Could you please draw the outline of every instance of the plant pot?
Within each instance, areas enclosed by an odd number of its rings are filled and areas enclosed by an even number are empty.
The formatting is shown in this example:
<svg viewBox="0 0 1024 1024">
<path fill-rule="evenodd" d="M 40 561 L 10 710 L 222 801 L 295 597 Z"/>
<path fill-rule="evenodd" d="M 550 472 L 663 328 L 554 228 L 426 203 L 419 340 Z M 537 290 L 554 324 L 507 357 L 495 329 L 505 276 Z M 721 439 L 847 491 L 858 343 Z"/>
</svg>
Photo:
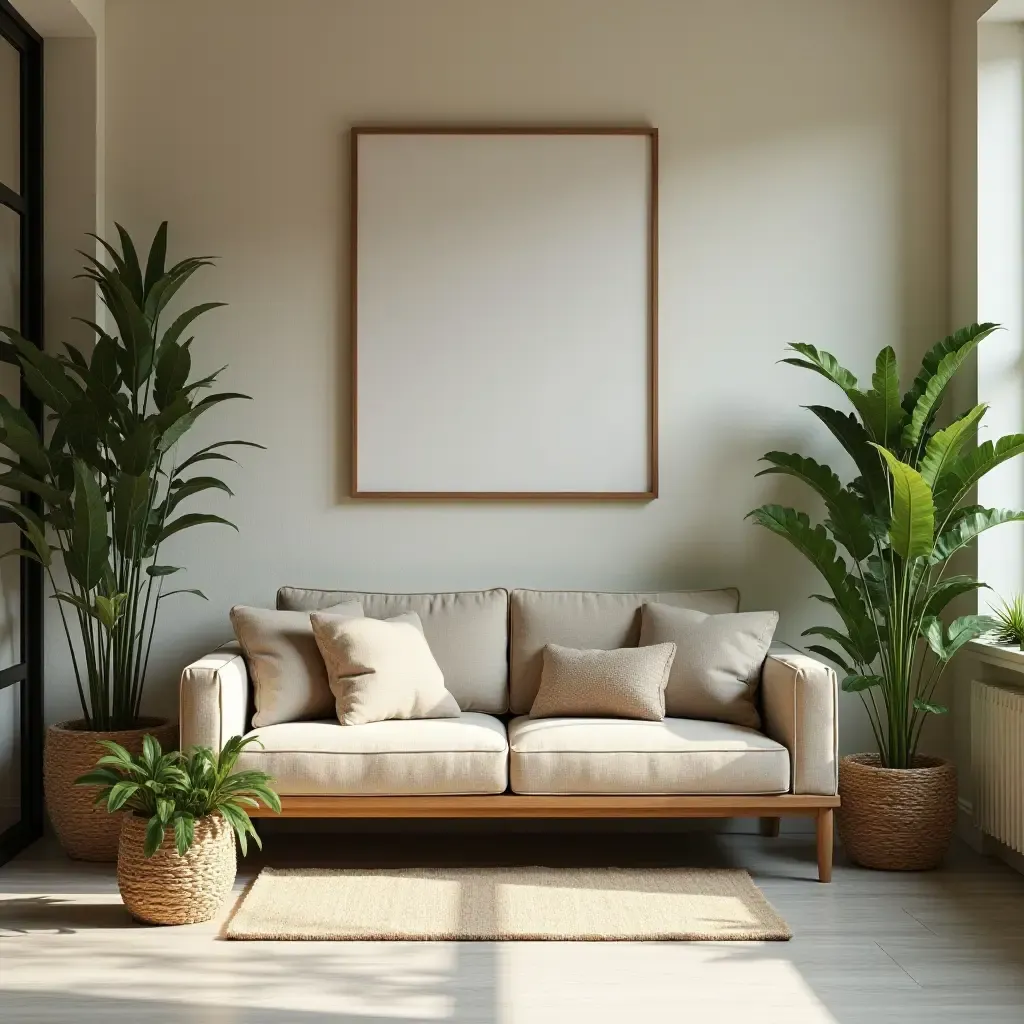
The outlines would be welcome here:
<svg viewBox="0 0 1024 1024">
<path fill-rule="evenodd" d="M 135 755 L 141 753 L 143 736 L 151 733 L 165 750 L 176 749 L 178 744 L 178 725 L 162 718 L 141 719 L 137 729 L 104 732 L 85 730 L 82 719 L 55 724 L 47 728 L 44 758 L 44 789 L 50 819 L 63 848 L 72 859 L 113 863 L 118 858 L 118 844 L 123 814 L 109 814 L 103 806 L 93 806 L 99 787 L 74 785 L 75 780 L 95 767 L 97 760 L 107 752 L 97 741 L 113 740 Z"/>
<path fill-rule="evenodd" d="M 883 870 L 929 870 L 940 864 L 951 842 L 957 815 L 957 779 L 955 766 L 945 759 L 918 756 L 910 769 L 892 769 L 881 767 L 879 755 L 857 754 L 841 758 L 839 770 L 839 790 L 842 802 L 837 816 L 840 839 L 850 859 L 861 866 Z"/>
<path fill-rule="evenodd" d="M 134 814 L 124 815 L 121 827 L 117 865 L 118 885 L 122 899 L 132 916 L 145 923 L 169 925 L 200 923 L 213 919 L 230 894 L 236 874 L 235 834 L 228 824 L 218 813 L 195 821 L 194 843 L 183 857 L 177 853 L 172 829 L 167 830 L 163 843 L 150 859 L 144 856 L 147 819 Z"/>
</svg>

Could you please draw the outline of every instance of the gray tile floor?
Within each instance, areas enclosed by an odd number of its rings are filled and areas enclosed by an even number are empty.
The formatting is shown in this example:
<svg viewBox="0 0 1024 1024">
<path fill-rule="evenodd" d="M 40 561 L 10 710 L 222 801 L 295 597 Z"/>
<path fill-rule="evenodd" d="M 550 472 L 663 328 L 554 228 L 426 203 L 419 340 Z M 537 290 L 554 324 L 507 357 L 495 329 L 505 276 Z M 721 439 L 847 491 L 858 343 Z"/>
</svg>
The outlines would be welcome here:
<svg viewBox="0 0 1024 1024">
<path fill-rule="evenodd" d="M 304 1024 L 404 1024 L 443 1021 L 461 1024 L 711 1022 L 755 1021 L 759 1024 L 1024 1022 L 1024 876 L 958 846 L 941 872 L 902 875 L 866 872 L 838 862 L 832 885 L 814 882 L 813 837 L 671 834 L 413 835 L 271 835 L 267 852 L 240 865 L 239 891 L 263 863 L 317 865 L 491 863 L 711 864 L 746 867 L 795 931 L 790 943 L 237 943 L 218 939 L 218 923 L 182 928 L 148 928 L 132 923 L 118 901 L 113 867 L 72 863 L 46 840 L 0 870 L 0 1018 L 5 1022 L 145 1022 L 149 1024 Z"/>
</svg>

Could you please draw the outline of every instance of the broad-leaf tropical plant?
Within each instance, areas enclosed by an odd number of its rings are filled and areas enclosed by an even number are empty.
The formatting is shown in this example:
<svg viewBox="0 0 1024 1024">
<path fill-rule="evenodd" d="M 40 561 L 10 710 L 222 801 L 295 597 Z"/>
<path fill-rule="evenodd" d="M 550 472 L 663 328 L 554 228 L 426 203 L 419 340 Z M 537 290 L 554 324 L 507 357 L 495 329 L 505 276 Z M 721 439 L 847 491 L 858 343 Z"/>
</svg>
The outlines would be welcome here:
<svg viewBox="0 0 1024 1024">
<path fill-rule="evenodd" d="M 0 485 L 22 495 L 0 501 L 20 527 L 23 544 L 9 554 L 35 560 L 46 569 L 59 606 L 87 730 L 104 731 L 136 727 L 160 603 L 175 594 L 203 596 L 199 590 L 165 586 L 180 567 L 160 562 L 161 547 L 168 538 L 202 524 L 234 525 L 218 515 L 183 510 L 180 506 L 209 491 L 232 492 L 220 478 L 202 473 L 205 463 L 233 461 L 223 449 L 253 443 L 237 440 L 216 442 L 183 457 L 178 445 L 199 417 L 222 402 L 249 396 L 210 390 L 223 370 L 204 376 L 192 376 L 192 325 L 202 314 L 224 304 L 211 301 L 185 309 L 172 319 L 165 316 L 169 303 L 197 270 L 213 264 L 210 258 L 194 257 L 166 266 L 167 223 L 157 230 L 143 267 L 129 234 L 118 225 L 120 250 L 99 238 L 111 265 L 85 253 L 84 277 L 93 280 L 110 317 L 111 331 L 85 320 L 96 339 L 90 354 L 68 344 L 60 355 L 45 353 L 10 327 L 0 330 L 14 348 L 28 387 L 46 409 L 49 429 L 41 434 L 25 412 L 0 396 L 0 444 L 8 449 L 0 457 Z M 59 584 L 53 570 L 56 557 L 62 557 L 67 579 Z M 73 642 L 71 622 L 76 623 L 82 647 Z"/>
<path fill-rule="evenodd" d="M 281 807 L 278 795 L 270 788 L 271 778 L 260 770 L 234 771 L 239 755 L 250 743 L 259 743 L 257 737 L 233 736 L 217 756 L 210 748 L 198 747 L 164 753 L 155 737 L 145 735 L 141 755 L 133 756 L 117 743 L 107 740 L 99 741 L 109 752 L 98 760 L 96 768 L 77 779 L 76 784 L 102 787 L 95 800 L 95 804 L 105 804 L 110 813 L 127 810 L 148 818 L 144 854 L 149 858 L 160 848 L 168 829 L 172 830 L 178 855 L 184 855 L 193 844 L 196 822 L 212 814 L 219 814 L 236 833 L 243 856 L 247 851 L 247 836 L 251 835 L 261 848 L 261 841 L 247 812 L 263 804 L 280 814 Z"/>
<path fill-rule="evenodd" d="M 909 390 L 902 394 L 896 355 L 891 347 L 880 352 L 868 390 L 831 354 L 808 344 L 793 344 L 783 362 L 821 374 L 841 389 L 854 410 L 853 414 L 816 404 L 808 407 L 851 457 L 857 472 L 847 484 L 828 466 L 795 453 L 770 451 L 762 459 L 770 465 L 757 475 L 782 474 L 800 479 L 821 497 L 827 514 L 822 524 L 813 524 L 805 512 L 772 504 L 755 509 L 747 517 L 789 541 L 820 571 L 831 594 L 813 595 L 836 611 L 842 626 L 816 625 L 802 634 L 826 641 L 807 648 L 842 669 L 844 691 L 857 693 L 864 703 L 884 767 L 901 769 L 913 766 L 926 720 L 949 709 L 935 700 L 936 688 L 948 663 L 965 644 L 992 629 L 993 619 L 982 615 L 965 615 L 946 623 L 943 614 L 952 599 L 986 586 L 971 575 L 950 574 L 951 559 L 984 531 L 1006 522 L 1024 520 L 1024 512 L 970 505 L 973 488 L 986 473 L 1024 452 L 1024 433 L 973 445 L 986 405 L 976 405 L 940 429 L 935 422 L 952 380 L 967 358 L 998 325 L 987 323 L 965 327 L 929 350 Z"/>
</svg>

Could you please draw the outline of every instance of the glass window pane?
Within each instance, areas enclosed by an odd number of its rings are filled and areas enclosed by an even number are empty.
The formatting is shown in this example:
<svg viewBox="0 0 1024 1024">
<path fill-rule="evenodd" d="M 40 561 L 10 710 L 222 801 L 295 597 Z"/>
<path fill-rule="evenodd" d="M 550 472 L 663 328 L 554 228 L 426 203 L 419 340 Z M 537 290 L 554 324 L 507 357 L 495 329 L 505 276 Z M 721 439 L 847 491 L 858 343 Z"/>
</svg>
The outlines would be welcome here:
<svg viewBox="0 0 1024 1024">
<path fill-rule="evenodd" d="M 20 297 L 21 277 L 20 242 L 21 216 L 6 206 L 0 205 L 0 326 L 11 327 L 20 331 Z"/>
<path fill-rule="evenodd" d="M 20 703 L 21 685 L 17 683 L 0 691 L 0 832 L 15 824 L 21 818 L 20 799 L 20 786 L 21 782 L 20 761 L 21 738 L 20 733 Z"/>
<path fill-rule="evenodd" d="M 0 38 L 0 182 L 20 193 L 20 53 L 4 39 Z"/>
</svg>

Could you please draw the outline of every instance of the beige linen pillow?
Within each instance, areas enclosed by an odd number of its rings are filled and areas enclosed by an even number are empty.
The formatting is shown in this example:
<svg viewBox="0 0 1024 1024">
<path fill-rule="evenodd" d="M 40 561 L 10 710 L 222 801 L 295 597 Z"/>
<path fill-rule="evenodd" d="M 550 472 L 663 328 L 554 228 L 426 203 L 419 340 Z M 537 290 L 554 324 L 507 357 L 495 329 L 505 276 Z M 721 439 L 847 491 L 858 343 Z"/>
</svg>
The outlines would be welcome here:
<svg viewBox="0 0 1024 1024">
<path fill-rule="evenodd" d="M 245 656 L 253 687 L 255 711 L 252 722 L 254 728 L 295 721 L 333 717 L 334 701 L 328 681 L 326 670 L 314 637 L 309 613 L 236 606 L 229 612 L 233 628 Z M 346 602 L 328 609 L 332 614 L 349 618 L 363 617 L 363 608 L 359 602 Z"/>
<path fill-rule="evenodd" d="M 543 649 L 543 662 L 539 689 L 530 711 L 530 717 L 580 716 L 662 720 L 665 715 L 664 693 L 676 649 L 674 642 L 654 646 L 608 650 L 577 650 L 548 643 Z"/>
<path fill-rule="evenodd" d="M 649 602 L 642 608 L 640 646 L 657 645 L 671 641 L 677 645 L 678 652 L 672 666 L 665 695 L 668 716 L 713 720 L 758 729 L 760 721 L 756 700 L 762 666 L 779 619 L 779 613 L 772 611 L 720 614 L 711 614 Z"/>
<path fill-rule="evenodd" d="M 338 616 L 328 611 L 311 614 L 313 632 L 327 670 L 329 684 L 335 698 L 337 716 L 342 725 L 356 725 L 393 719 L 420 719 L 457 717 L 462 713 L 455 699 L 445 688 L 443 674 L 432 654 L 423 632 L 420 617 L 411 612 L 383 620 L 369 618 L 355 619 Z"/>
</svg>

